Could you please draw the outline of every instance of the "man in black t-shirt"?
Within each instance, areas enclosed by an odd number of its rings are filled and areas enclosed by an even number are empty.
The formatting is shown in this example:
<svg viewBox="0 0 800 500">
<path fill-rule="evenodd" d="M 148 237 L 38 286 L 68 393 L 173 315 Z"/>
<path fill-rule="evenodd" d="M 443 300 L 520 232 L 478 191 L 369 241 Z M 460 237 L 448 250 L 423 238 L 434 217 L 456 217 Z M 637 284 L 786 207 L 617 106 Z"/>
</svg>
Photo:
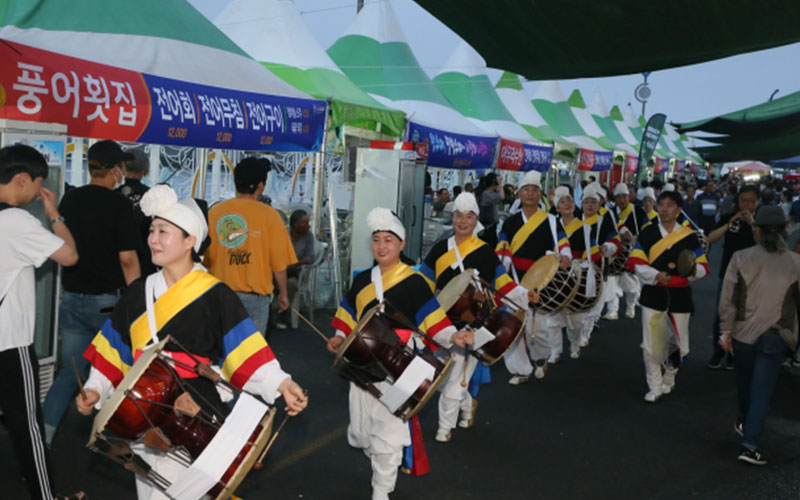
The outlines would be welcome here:
<svg viewBox="0 0 800 500">
<path fill-rule="evenodd" d="M 61 341 L 58 370 L 45 402 L 43 409 L 47 442 L 50 443 L 76 388 L 71 362 L 73 356 L 81 370 L 85 369 L 86 361 L 82 355 L 115 305 L 123 289 L 141 275 L 136 249 L 140 236 L 132 205 L 125 197 L 113 190 L 121 185 L 124 179 L 122 169 L 124 161 L 133 159 L 132 155 L 124 153 L 118 144 L 112 141 L 99 141 L 88 150 L 88 163 L 91 180 L 88 185 L 74 189 L 65 194 L 59 206 L 59 212 L 64 216 L 66 224 L 74 238 L 80 259 L 76 265 L 62 268 L 62 283 L 64 290 L 59 310 L 59 330 Z"/>
<path fill-rule="evenodd" d="M 738 191 L 735 211 L 722 216 L 716 229 L 707 235 L 710 245 L 724 237 L 723 254 L 717 287 L 716 305 L 718 306 L 722 285 L 728 265 L 733 255 L 737 251 L 751 247 L 755 244 L 751 225 L 758 205 L 759 196 L 758 189 L 755 185 L 745 185 Z M 718 342 L 720 331 L 720 318 L 717 312 L 713 325 L 713 343 L 714 353 L 708 364 L 709 368 L 718 369 L 723 367 L 723 358 L 726 362 L 726 368 L 733 369 L 733 363 L 732 354 L 725 354 Z"/>
<path fill-rule="evenodd" d="M 137 224 L 141 236 L 136 249 L 142 277 L 156 272 L 156 268 L 152 263 L 152 258 L 147 241 L 151 219 L 141 212 L 139 205 L 141 198 L 150 188 L 142 182 L 142 178 L 148 175 L 150 166 L 149 158 L 142 148 L 125 148 L 125 153 L 129 153 L 134 156 L 132 160 L 126 160 L 124 168 L 125 183 L 114 191 L 120 192 L 132 203 Z"/>
</svg>

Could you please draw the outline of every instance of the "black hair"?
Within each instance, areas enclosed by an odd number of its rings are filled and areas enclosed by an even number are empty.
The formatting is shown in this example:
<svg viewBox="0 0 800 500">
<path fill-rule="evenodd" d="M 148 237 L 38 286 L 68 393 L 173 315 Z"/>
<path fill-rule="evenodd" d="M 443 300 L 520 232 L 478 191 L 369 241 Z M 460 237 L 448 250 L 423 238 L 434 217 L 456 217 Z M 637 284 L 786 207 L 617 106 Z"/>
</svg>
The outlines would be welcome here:
<svg viewBox="0 0 800 500">
<path fill-rule="evenodd" d="M 771 225 L 757 226 L 761 232 L 761 236 L 758 242 L 768 253 L 776 253 L 781 252 L 786 249 L 786 245 L 783 236 L 786 229 L 786 224 L 780 225 Z"/>
<path fill-rule="evenodd" d="M 747 193 L 753 193 L 756 197 L 757 201 L 760 197 L 760 193 L 758 187 L 754 184 L 745 184 L 740 188 L 736 194 L 736 199 L 737 205 L 742 194 Z"/>
<path fill-rule="evenodd" d="M 657 202 L 660 202 L 661 200 L 669 198 L 679 207 L 682 207 L 683 201 L 682 197 L 678 192 L 674 191 L 662 191 L 657 198 Z"/>
<path fill-rule="evenodd" d="M 200 256 L 196 250 L 193 247 L 191 251 L 191 256 L 192 262 L 196 263 L 200 263 L 202 260 Z M 179 227 L 179 226 L 175 226 L 180 229 L 184 239 L 189 237 L 190 235 L 187 231 L 182 228 Z"/>
<path fill-rule="evenodd" d="M 11 181 L 13 177 L 20 173 L 25 173 L 29 175 L 32 181 L 38 178 L 46 179 L 49 172 L 46 159 L 41 153 L 32 147 L 20 144 L 15 144 L 0 149 L 0 184 L 6 185 Z"/>
<path fill-rule="evenodd" d="M 641 182 L 641 186 L 642 188 L 646 188 L 650 186 L 650 184 L 648 180 L 644 179 Z"/>
<path fill-rule="evenodd" d="M 446 188 L 442 188 L 437 191 L 437 195 L 440 195 L 445 192 L 448 192 L 448 189 Z"/>
<path fill-rule="evenodd" d="M 290 226 L 294 226 L 295 225 L 303 219 L 303 217 L 307 216 L 308 214 L 305 210 L 301 209 L 297 209 L 290 215 L 290 219 L 289 220 Z"/>
<path fill-rule="evenodd" d="M 267 175 L 272 168 L 272 164 L 269 159 L 265 158 L 247 157 L 240 161 L 236 166 L 234 170 L 234 180 L 237 192 L 244 194 L 254 194 L 258 183 L 266 183 Z"/>
<path fill-rule="evenodd" d="M 453 194 L 454 198 L 458 196 L 462 191 L 462 187 L 458 186 L 454 186 L 453 189 Z"/>
</svg>

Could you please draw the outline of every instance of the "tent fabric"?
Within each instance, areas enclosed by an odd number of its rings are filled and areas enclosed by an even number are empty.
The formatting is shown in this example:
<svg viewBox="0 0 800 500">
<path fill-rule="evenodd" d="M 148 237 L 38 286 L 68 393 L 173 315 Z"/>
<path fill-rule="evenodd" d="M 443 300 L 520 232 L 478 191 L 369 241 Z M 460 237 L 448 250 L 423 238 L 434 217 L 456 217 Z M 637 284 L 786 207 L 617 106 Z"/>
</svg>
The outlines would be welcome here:
<svg viewBox="0 0 800 500">
<path fill-rule="evenodd" d="M 320 148 L 326 105 L 280 80 L 243 52 L 184 0 L 162 3 L 155 0 L 143 0 L 134 4 L 93 0 L 78 0 L 68 3 L 21 0 L 0 10 L 0 65 L 13 70 L 0 73 L 0 83 L 6 90 L 6 100 L 0 107 L 0 118 L 64 123 L 72 136 L 204 147 L 283 151 L 312 151 Z"/>
<path fill-rule="evenodd" d="M 586 149 L 604 152 L 607 148 L 588 136 L 573 112 L 557 81 L 546 81 L 540 83 L 533 95 L 531 102 L 534 108 L 556 133 L 562 136 L 568 141 Z"/>
<path fill-rule="evenodd" d="M 794 127 L 782 133 L 763 138 L 743 139 L 723 145 L 715 146 L 698 147 L 694 149 L 705 161 L 714 163 L 744 160 L 754 160 L 767 161 L 790 157 L 800 154 L 800 127 Z"/>
<path fill-rule="evenodd" d="M 785 129 L 800 125 L 800 92 L 795 92 L 786 96 L 770 101 L 719 116 L 687 123 L 677 124 L 678 132 L 686 132 L 699 131 L 717 134 L 723 134 L 739 136 L 766 136 Z"/>
<path fill-rule="evenodd" d="M 331 113 L 330 127 L 336 127 L 346 123 L 353 124 L 377 122 L 382 124 L 381 132 L 397 137 L 402 135 L 405 119 L 405 112 L 388 108 L 365 93 L 342 72 L 330 58 L 302 19 L 293 2 L 289 0 L 234 0 L 214 19 L 217 27 L 247 53 L 279 77 L 294 87 L 318 99 L 331 99 Z"/>
<path fill-rule="evenodd" d="M 495 87 L 495 91 L 502 102 L 515 119 L 534 139 L 545 143 L 556 142 L 564 144 L 570 143 L 562 137 L 550 126 L 533 106 L 517 74 L 506 71 L 502 74 Z"/>
<path fill-rule="evenodd" d="M 614 141 L 607 138 L 589 111 L 581 93 L 578 89 L 574 89 L 567 101 L 571 110 L 576 119 L 587 136 L 596 142 L 604 149 L 612 151 L 615 147 Z"/>
<path fill-rule="evenodd" d="M 726 2 L 681 0 L 668 2 L 643 2 L 632 0 L 614 0 L 600 4 L 593 0 L 574 0 L 570 2 L 551 0 L 495 2 L 490 5 L 478 0 L 451 2 L 436 0 L 418 0 L 419 4 L 453 30 L 482 54 L 491 67 L 502 68 L 535 80 L 580 78 L 631 74 L 697 63 L 800 41 L 797 20 L 800 16 L 800 2 L 781 0 L 766 5 L 748 0 L 731 0 Z M 609 34 L 617 29 L 625 36 Z"/>
<path fill-rule="evenodd" d="M 439 74 L 433 78 L 433 82 L 440 91 L 456 109 L 478 126 L 487 131 L 508 139 L 525 142 L 533 139 L 529 133 L 518 124 L 498 96 L 487 75 L 485 62 L 479 54 L 465 42 L 461 41 L 456 47 Z"/>
</svg>

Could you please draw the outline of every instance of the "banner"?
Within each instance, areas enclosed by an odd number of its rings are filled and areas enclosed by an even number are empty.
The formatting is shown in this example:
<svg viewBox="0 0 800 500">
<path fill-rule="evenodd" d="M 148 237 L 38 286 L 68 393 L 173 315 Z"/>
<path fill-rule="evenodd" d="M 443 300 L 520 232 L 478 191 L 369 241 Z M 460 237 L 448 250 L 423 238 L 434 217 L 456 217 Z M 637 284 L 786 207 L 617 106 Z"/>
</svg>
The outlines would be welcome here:
<svg viewBox="0 0 800 500">
<path fill-rule="evenodd" d="M 600 152 L 582 148 L 579 157 L 578 170 L 587 171 L 603 172 L 610 170 L 613 160 L 613 152 Z"/>
<path fill-rule="evenodd" d="M 658 144 L 659 139 L 666 120 L 666 115 L 659 113 L 653 115 L 649 120 L 646 125 L 642 138 L 639 151 L 639 162 L 637 166 L 637 184 L 646 173 L 649 160 L 652 156 Z"/>
<path fill-rule="evenodd" d="M 630 155 L 627 155 L 625 162 L 625 169 L 627 173 L 635 173 L 637 169 L 638 157 Z"/>
<path fill-rule="evenodd" d="M 418 124 L 413 122 L 409 122 L 408 139 L 418 143 L 418 153 L 422 150 L 427 149 L 427 165 L 432 167 L 462 169 L 472 169 L 491 168 L 494 162 L 497 143 L 498 138 L 466 135 L 448 132 Z"/>
<path fill-rule="evenodd" d="M 675 159 L 674 162 L 674 172 L 682 172 L 684 171 L 685 161 L 683 160 Z"/>
<path fill-rule="evenodd" d="M 318 151 L 322 141 L 326 109 L 325 101 L 276 96 L 233 90 L 155 76 L 58 54 L 3 40 L 0 46 L 0 65 L 5 69 L 0 75 L 0 118 L 67 124 L 67 134 L 79 137 L 197 147 L 278 151 Z"/>
<path fill-rule="evenodd" d="M 660 173 L 664 172 L 668 169 L 669 163 L 667 159 L 656 157 L 655 159 L 654 168 L 654 172 L 656 173 Z"/>
<path fill-rule="evenodd" d="M 520 171 L 524 172 L 532 170 L 541 172 L 545 172 L 550 169 L 553 153 L 553 146 L 538 146 L 526 144 L 501 138 L 500 140 L 498 157 L 496 165 L 497 169 Z"/>
</svg>

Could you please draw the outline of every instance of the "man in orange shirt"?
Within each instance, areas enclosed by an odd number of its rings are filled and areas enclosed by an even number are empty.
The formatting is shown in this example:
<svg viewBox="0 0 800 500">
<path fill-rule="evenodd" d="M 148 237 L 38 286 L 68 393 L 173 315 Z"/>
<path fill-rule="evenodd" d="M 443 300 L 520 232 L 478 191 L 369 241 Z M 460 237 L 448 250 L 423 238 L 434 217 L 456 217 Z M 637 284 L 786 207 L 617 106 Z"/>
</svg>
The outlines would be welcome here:
<svg viewBox="0 0 800 500">
<path fill-rule="evenodd" d="M 211 243 L 204 257 L 204 264 L 210 272 L 236 292 L 256 325 L 262 332 L 266 332 L 269 316 L 270 303 L 274 292 L 273 279 L 278 289 L 279 312 L 289 308 L 286 268 L 297 261 L 285 224 L 276 209 L 256 199 L 263 193 L 268 173 L 271 168 L 269 160 L 262 158 L 248 157 L 239 162 L 234 170 L 234 179 L 237 193 L 235 198 L 217 203 L 209 211 L 209 232 L 211 236 Z"/>
</svg>

